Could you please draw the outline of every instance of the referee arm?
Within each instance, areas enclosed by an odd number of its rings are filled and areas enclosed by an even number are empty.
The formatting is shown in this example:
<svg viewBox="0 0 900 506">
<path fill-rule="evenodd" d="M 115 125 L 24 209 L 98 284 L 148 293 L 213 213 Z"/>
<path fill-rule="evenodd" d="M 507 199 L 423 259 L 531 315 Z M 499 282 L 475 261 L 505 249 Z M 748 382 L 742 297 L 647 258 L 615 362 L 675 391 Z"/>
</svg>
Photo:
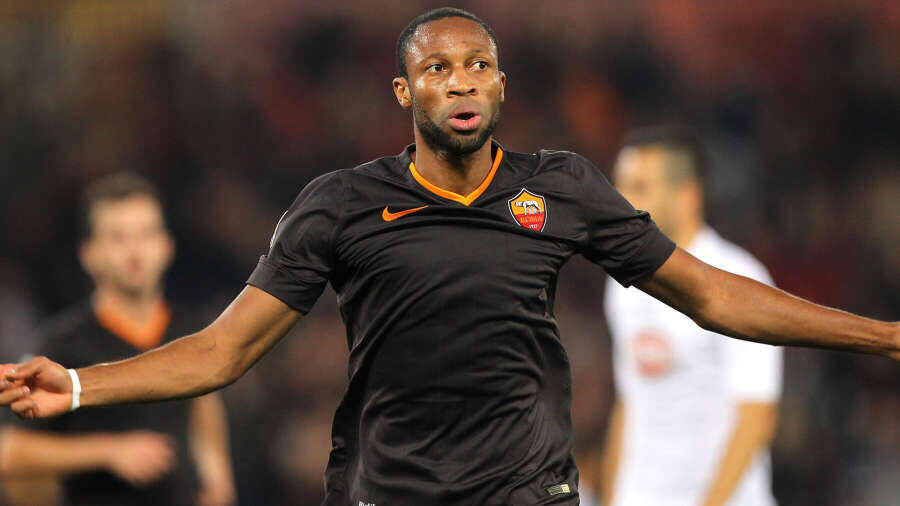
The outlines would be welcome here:
<svg viewBox="0 0 900 506">
<path fill-rule="evenodd" d="M 884 322 L 866 318 L 839 310 L 815 304 L 754 280 L 718 269 L 702 262 L 680 248 L 676 249 L 667 261 L 653 275 L 635 284 L 643 291 L 690 317 L 703 329 L 736 338 L 774 345 L 788 345 L 825 348 L 888 356 L 900 362 L 900 322 Z"/>
<path fill-rule="evenodd" d="M 266 292 L 248 285 L 213 323 L 201 331 L 126 360 L 77 369 L 81 385 L 80 406 L 93 406 L 125 403 L 158 401 L 197 396 L 223 387 L 235 381 L 290 330 L 300 317 L 300 313 Z M 38 357 L 25 364 L 0 366 L 0 405 L 10 405 L 14 413 L 23 418 L 43 418 L 57 416 L 68 411 L 72 405 L 72 381 L 65 367 L 44 357 Z"/>
</svg>

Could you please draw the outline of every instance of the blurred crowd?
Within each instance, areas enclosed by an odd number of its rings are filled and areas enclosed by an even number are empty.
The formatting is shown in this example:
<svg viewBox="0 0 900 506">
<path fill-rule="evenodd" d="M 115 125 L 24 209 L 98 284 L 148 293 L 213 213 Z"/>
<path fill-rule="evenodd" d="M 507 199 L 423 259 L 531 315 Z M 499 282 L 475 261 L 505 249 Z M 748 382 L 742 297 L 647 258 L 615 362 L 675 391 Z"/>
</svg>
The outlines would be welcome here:
<svg viewBox="0 0 900 506">
<path fill-rule="evenodd" d="M 0 7 L 0 198 L 6 205 L 0 220 L 0 358 L 7 363 L 36 348 L 32 330 L 46 317 L 86 297 L 91 287 L 76 261 L 76 207 L 82 187 L 97 176 L 124 169 L 138 171 L 160 184 L 179 251 L 166 290 L 174 305 L 194 310 L 198 328 L 213 319 L 239 290 L 265 248 L 277 220 L 303 185 L 319 174 L 399 152 L 412 140 L 411 120 L 391 94 L 396 36 L 410 19 L 438 2 L 247 0 L 184 2 L 153 0 L 5 0 Z M 900 3 L 888 0 L 818 0 L 739 2 L 652 0 L 641 2 L 458 1 L 494 27 L 501 46 L 501 66 L 509 78 L 498 138 L 507 150 L 571 149 L 609 169 L 624 131 L 636 126 L 676 121 L 695 126 L 705 137 L 714 169 L 710 176 L 709 221 L 726 237 L 757 255 L 771 270 L 779 286 L 811 300 L 882 319 L 898 319 L 900 307 Z M 782 505 L 900 505 L 900 367 L 884 359 L 791 348 L 786 354 L 782 410 L 773 454 L 776 496 Z M 334 295 L 330 290 L 298 328 L 241 380 L 225 390 L 241 505 L 318 505 L 330 440 L 331 417 L 345 385 L 347 346 Z M 561 276 L 557 305 L 561 331 L 574 366 L 576 453 L 584 470 L 595 465 L 612 396 L 609 340 L 600 310 L 604 273 L 584 260 L 574 259 Z"/>
</svg>

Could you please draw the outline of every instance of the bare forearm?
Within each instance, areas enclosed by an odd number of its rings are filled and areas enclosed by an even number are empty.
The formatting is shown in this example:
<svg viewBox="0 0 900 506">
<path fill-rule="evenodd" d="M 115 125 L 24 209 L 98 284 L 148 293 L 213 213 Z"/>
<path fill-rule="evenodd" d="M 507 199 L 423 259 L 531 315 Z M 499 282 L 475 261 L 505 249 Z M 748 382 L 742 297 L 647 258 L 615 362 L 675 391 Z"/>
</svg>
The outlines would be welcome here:
<svg viewBox="0 0 900 506">
<path fill-rule="evenodd" d="M 13 428 L 7 428 L 2 430 L 2 444 L 0 452 L 0 474 L 7 476 L 24 476 L 78 472 L 105 468 L 109 461 L 107 441 L 109 434 L 96 434 L 76 436 L 62 436 L 36 431 Z"/>
<path fill-rule="evenodd" d="M 735 337 L 771 344 L 822 347 L 875 354 L 885 354 L 893 350 L 897 328 L 896 324 L 869 319 L 836 309 L 816 304 L 747 278 L 716 269 L 711 285 L 713 295 L 704 311 L 699 315 L 698 323 L 708 330 Z"/>
<path fill-rule="evenodd" d="M 262 290 L 248 285 L 220 316 L 206 329 L 135 357 L 115 363 L 101 364 L 76 370 L 81 384 L 80 405 L 87 406 L 167 400 L 199 395 L 224 386 L 236 380 L 285 334 L 300 317 L 300 313 Z M 0 364 L 0 405 L 9 405 L 18 416 L 28 419 L 58 416 L 69 410 L 73 403 L 74 382 L 63 366 L 46 357 L 37 357 L 23 364 Z"/>
<path fill-rule="evenodd" d="M 213 331 L 205 330 L 123 361 L 97 365 L 77 370 L 82 386 L 81 405 L 85 406 L 166 400 L 200 395 L 226 385 L 238 377 L 227 351 L 219 344 Z"/>
<path fill-rule="evenodd" d="M 692 318 L 702 327 L 708 330 L 733 337 L 775 345 L 792 345 L 829 348 L 884 355 L 900 360 L 900 324 L 877 321 L 812 303 L 748 278 L 717 269 L 700 261 L 679 248 L 655 274 L 639 283 L 641 289 Z"/>
<path fill-rule="evenodd" d="M 81 401 L 84 406 L 165 400 L 201 395 L 222 387 L 236 380 L 293 327 L 300 315 L 273 297 L 258 289 L 248 285 L 217 320 L 204 330 L 127 360 L 110 364 L 103 364 L 78 370 L 83 390 Z"/>
<path fill-rule="evenodd" d="M 776 421 L 776 405 L 769 403 L 743 403 L 738 408 L 738 418 L 731 438 L 707 490 L 703 506 L 723 506 L 732 495 L 742 477 L 758 452 L 769 444 L 774 433 Z"/>
</svg>

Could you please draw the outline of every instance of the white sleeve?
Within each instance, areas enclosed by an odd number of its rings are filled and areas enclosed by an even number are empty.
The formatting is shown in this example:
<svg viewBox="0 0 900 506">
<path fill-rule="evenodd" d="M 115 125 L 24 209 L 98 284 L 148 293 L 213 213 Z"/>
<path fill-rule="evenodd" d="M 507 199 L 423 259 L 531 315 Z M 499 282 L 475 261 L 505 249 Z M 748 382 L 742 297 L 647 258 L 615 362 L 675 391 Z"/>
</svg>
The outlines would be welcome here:
<svg viewBox="0 0 900 506">
<path fill-rule="evenodd" d="M 780 347 L 736 339 L 727 339 L 725 359 L 729 362 L 728 372 L 731 392 L 734 399 L 740 401 L 776 402 L 781 395 L 782 375 L 782 348 Z M 735 270 L 727 269 L 736 273 L 773 286 L 773 281 L 764 266 L 748 254 L 731 266 Z"/>
</svg>

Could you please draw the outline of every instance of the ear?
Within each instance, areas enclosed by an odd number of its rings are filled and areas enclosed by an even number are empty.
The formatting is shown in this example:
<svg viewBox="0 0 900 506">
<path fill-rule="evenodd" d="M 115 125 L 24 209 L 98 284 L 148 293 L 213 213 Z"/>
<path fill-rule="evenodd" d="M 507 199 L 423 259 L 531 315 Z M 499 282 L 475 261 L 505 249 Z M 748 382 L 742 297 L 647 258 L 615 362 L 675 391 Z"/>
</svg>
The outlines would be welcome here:
<svg viewBox="0 0 900 506">
<path fill-rule="evenodd" d="M 397 101 L 405 110 L 412 106 L 412 102 L 407 79 L 403 77 L 395 77 L 392 82 L 393 88 Z"/>
<path fill-rule="evenodd" d="M 500 71 L 499 73 L 500 77 L 500 90 L 499 99 L 501 103 L 504 102 L 505 98 L 505 93 L 506 75 L 504 72 Z"/>
</svg>

